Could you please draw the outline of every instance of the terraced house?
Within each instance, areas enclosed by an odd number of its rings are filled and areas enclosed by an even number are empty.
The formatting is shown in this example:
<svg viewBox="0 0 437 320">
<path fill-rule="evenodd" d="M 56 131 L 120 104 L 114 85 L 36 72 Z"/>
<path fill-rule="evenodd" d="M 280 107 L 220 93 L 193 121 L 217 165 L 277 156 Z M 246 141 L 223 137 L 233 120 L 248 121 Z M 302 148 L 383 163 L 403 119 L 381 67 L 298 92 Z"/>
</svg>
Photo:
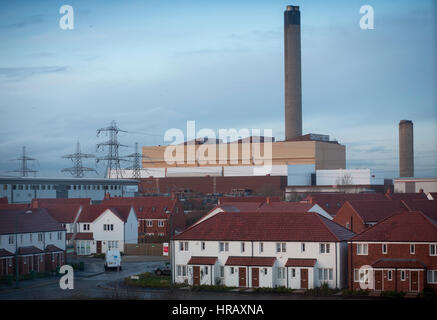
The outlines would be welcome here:
<svg viewBox="0 0 437 320">
<path fill-rule="evenodd" d="M 12 209 L 0 210 L 0 276 L 14 275 L 18 267 L 18 275 L 24 275 L 33 271 L 38 272 L 52 271 L 61 266 L 65 263 L 66 233 L 64 227 L 52 218 L 45 209 L 37 208 L 39 209 Z"/>
<path fill-rule="evenodd" d="M 407 211 L 390 216 L 351 239 L 349 243 L 349 268 L 350 272 L 349 287 L 353 290 L 367 288 L 376 292 L 389 291 L 399 291 L 416 293 L 422 291 L 426 286 L 437 290 L 437 221 L 421 212 L 411 212 Z"/>
<path fill-rule="evenodd" d="M 174 249 L 173 281 L 177 283 L 186 283 L 192 285 L 215 285 L 220 284 L 233 287 L 284 287 L 297 289 L 314 288 L 326 283 L 332 288 L 344 288 L 347 284 L 347 240 L 354 236 L 352 232 L 317 213 L 309 212 L 225 212 L 215 209 L 198 222 L 177 236 L 172 244 Z"/>
</svg>

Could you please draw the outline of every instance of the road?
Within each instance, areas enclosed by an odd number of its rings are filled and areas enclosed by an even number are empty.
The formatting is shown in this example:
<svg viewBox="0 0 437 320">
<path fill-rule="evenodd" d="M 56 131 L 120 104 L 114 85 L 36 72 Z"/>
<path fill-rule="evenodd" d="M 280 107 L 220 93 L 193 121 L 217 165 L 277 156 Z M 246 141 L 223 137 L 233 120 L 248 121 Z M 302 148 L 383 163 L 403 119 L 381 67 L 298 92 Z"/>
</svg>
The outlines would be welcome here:
<svg viewBox="0 0 437 320">
<path fill-rule="evenodd" d="M 9 288 L 2 288 L 0 291 L 0 300 L 32 300 L 83 299 L 114 299 L 181 300 L 189 299 L 194 300 L 231 300 L 235 299 L 248 300 L 266 300 L 264 299 L 286 300 L 331 299 L 335 300 L 344 299 L 342 296 L 319 297 L 309 297 L 304 295 L 292 294 L 256 293 L 228 292 L 210 292 L 204 291 L 200 292 L 188 290 L 150 289 L 127 287 L 123 285 L 123 279 L 129 276 L 145 272 L 153 272 L 154 268 L 164 265 L 165 261 L 157 261 L 150 257 L 124 257 L 122 270 L 118 272 L 114 271 L 108 271 L 104 272 L 103 259 L 89 258 L 81 258 L 85 263 L 85 272 L 76 272 L 74 275 L 74 289 L 70 290 L 62 290 L 59 285 L 59 279 L 51 278 L 23 281 L 20 283 L 20 287 L 16 290 L 13 286 Z"/>
</svg>

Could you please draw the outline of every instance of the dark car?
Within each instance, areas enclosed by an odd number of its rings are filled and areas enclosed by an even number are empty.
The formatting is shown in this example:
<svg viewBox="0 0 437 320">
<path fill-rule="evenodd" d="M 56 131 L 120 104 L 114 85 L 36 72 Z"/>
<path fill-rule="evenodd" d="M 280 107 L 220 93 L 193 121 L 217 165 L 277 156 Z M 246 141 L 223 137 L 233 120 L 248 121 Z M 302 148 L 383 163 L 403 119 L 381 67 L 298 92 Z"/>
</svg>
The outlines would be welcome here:
<svg viewBox="0 0 437 320">
<path fill-rule="evenodd" d="M 155 274 L 159 276 L 162 275 L 171 275 L 171 270 L 170 263 L 168 262 L 166 262 L 164 266 L 155 268 L 154 271 Z"/>
</svg>

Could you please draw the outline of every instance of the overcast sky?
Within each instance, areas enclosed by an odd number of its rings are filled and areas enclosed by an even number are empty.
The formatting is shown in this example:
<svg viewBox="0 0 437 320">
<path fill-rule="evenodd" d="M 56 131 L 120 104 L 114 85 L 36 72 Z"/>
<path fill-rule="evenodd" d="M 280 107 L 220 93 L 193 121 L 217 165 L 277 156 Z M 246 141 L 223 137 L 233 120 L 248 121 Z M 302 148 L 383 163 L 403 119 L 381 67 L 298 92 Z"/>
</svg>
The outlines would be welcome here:
<svg viewBox="0 0 437 320">
<path fill-rule="evenodd" d="M 284 139 L 283 11 L 288 3 L 301 6 L 302 45 L 303 132 L 327 134 L 346 146 L 348 168 L 371 168 L 389 178 L 398 176 L 398 122 L 403 119 L 414 120 L 415 173 L 417 177 L 437 177 L 437 8 L 433 0 L 414 1 L 330 1 L 222 0 L 218 1 L 84 0 L 43 1 L 1 0 L 0 5 L 0 175 L 19 167 L 12 159 L 20 155 L 22 146 L 26 146 L 29 154 L 39 160 L 33 165 L 39 176 L 66 176 L 59 170 L 72 164 L 61 155 L 74 152 L 77 139 L 81 142 L 83 152 L 96 153 L 96 143 L 107 140 L 106 136 L 96 137 L 96 131 L 113 120 L 130 133 L 120 134 L 120 141 L 131 147 L 121 150 L 121 154 L 132 154 L 134 142 L 144 145 L 164 144 L 163 133 L 170 128 L 185 129 L 187 120 L 196 120 L 196 129 L 207 128 L 271 128 L 277 140 Z M 375 17 L 375 30 L 360 30 L 360 7 L 365 4 L 373 5 Z M 64 3 L 74 7 L 74 30 L 62 30 L 59 26 L 59 9 Z M 83 163 L 94 168 L 93 160 Z M 102 175 L 104 166 L 99 164 L 98 169 Z"/>
</svg>

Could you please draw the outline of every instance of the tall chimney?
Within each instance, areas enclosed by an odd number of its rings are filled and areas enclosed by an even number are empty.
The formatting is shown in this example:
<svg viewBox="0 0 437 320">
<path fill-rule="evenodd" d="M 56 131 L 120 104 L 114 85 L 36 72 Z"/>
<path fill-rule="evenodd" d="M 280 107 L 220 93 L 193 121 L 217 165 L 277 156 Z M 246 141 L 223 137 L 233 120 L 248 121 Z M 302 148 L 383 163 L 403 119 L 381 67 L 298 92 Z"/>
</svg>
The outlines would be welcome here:
<svg viewBox="0 0 437 320">
<path fill-rule="evenodd" d="M 299 6 L 294 6 L 288 5 L 284 14 L 284 44 L 285 78 L 285 140 L 291 140 L 302 135 L 302 109 L 301 76 L 301 58 L 300 15 Z"/>
<path fill-rule="evenodd" d="M 410 120 L 401 120 L 399 124 L 399 159 L 400 177 L 414 177 L 414 162 L 413 139 L 413 122 Z"/>
</svg>

